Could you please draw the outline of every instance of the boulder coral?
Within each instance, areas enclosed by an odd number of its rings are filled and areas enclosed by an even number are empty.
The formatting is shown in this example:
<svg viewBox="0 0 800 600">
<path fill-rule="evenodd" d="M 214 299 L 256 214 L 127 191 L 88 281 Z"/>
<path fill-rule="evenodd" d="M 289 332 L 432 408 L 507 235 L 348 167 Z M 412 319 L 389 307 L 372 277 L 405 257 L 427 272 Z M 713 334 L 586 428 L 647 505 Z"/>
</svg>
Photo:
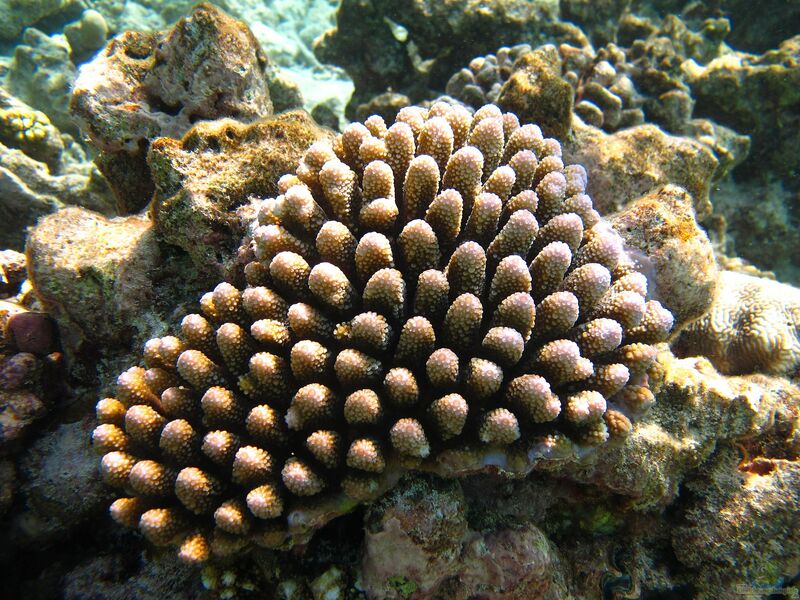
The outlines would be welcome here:
<svg viewBox="0 0 800 600">
<path fill-rule="evenodd" d="M 279 196 L 262 201 L 252 228 L 245 290 L 223 282 L 200 299 L 201 312 L 184 317 L 178 334 L 152 339 L 145 346 L 142 366 L 133 366 L 118 377 L 115 397 L 103 398 L 97 405 L 98 426 L 92 435 L 104 480 L 122 494 L 111 506 L 112 517 L 158 545 L 179 544 L 181 557 L 192 563 L 230 554 L 252 545 L 284 548 L 293 542 L 290 531 L 329 499 L 349 505 L 376 497 L 405 469 L 427 466 L 452 449 L 490 453 L 508 448 L 528 449 L 565 440 L 591 447 L 628 434 L 633 420 L 655 400 L 648 384 L 657 344 L 669 335 L 674 317 L 657 301 L 647 299 L 647 280 L 626 254 L 620 237 L 600 217 L 585 192 L 588 177 L 582 166 L 562 164 L 560 143 L 491 104 L 472 114 L 460 107 L 437 102 L 429 109 L 406 107 L 390 127 L 378 116 L 351 125 L 331 143 L 311 144 L 295 172 L 279 179 Z"/>
<path fill-rule="evenodd" d="M 760 372 L 791 377 L 800 374 L 800 292 L 797 288 L 771 280 L 732 271 L 723 271 L 720 275 L 716 299 L 706 314 L 686 327 L 677 341 L 676 352 L 683 354 L 704 354 L 722 373 L 734 375 Z"/>
</svg>

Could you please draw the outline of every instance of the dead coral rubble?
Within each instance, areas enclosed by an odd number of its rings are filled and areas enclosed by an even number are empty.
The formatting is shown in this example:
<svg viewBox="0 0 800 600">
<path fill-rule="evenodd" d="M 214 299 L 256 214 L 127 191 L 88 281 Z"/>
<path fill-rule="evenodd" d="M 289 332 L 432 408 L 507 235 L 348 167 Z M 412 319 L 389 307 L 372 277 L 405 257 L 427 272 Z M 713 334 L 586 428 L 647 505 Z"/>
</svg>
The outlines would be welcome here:
<svg viewBox="0 0 800 600">
<path fill-rule="evenodd" d="M 152 339 L 145 345 L 143 366 L 132 367 L 118 378 L 116 396 L 99 401 L 93 442 L 102 459 L 102 477 L 123 494 L 110 508 L 115 521 L 138 529 L 155 545 L 178 544 L 182 558 L 195 563 L 254 544 L 271 547 L 289 545 L 298 523 L 343 510 L 382 491 L 400 469 L 422 465 L 449 450 L 474 448 L 477 453 L 569 438 L 582 445 L 597 445 L 630 432 L 631 420 L 654 401 L 647 382 L 657 343 L 669 335 L 674 317 L 656 301 L 646 300 L 647 281 L 624 253 L 621 240 L 592 208 L 583 167 L 562 164 L 560 143 L 490 104 L 471 116 L 464 108 L 438 103 L 428 109 L 406 107 L 390 127 L 378 116 L 350 126 L 332 144 L 314 143 L 294 173 L 279 180 L 279 196 L 262 202 L 252 232 L 253 259 L 245 268 L 246 290 L 223 283 L 201 298 L 202 313 L 184 317 L 179 335 Z"/>
</svg>

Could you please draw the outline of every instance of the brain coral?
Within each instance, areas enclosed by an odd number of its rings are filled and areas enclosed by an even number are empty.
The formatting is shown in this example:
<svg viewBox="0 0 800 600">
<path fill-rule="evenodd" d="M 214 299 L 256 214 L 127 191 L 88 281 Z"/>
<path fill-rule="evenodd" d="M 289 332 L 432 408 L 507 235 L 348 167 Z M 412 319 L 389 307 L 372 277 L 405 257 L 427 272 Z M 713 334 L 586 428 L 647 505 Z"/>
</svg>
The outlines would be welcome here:
<svg viewBox="0 0 800 600">
<path fill-rule="evenodd" d="M 118 377 L 116 398 L 105 398 L 96 406 L 100 423 L 93 435 L 104 479 L 123 493 L 110 507 L 114 520 L 139 530 L 155 544 L 178 544 L 182 558 L 195 562 L 241 550 L 249 545 L 284 546 L 294 508 L 325 498 L 348 496 L 357 502 L 373 497 L 388 473 L 433 461 L 446 449 L 471 447 L 487 451 L 565 436 L 582 445 L 596 445 L 630 430 L 630 418 L 653 401 L 646 374 L 656 354 L 651 344 L 667 337 L 673 318 L 657 301 L 646 301 L 646 278 L 634 269 L 618 238 L 599 217 L 585 191 L 587 176 L 582 166 L 563 166 L 559 143 L 490 104 L 471 115 L 464 108 L 438 103 L 428 109 L 404 108 L 389 128 L 379 116 L 348 126 L 332 145 L 317 142 L 308 149 L 295 173 L 280 178 L 278 198 L 264 200 L 252 231 L 252 261 L 245 267 L 246 290 L 222 283 L 201 298 L 202 313 L 184 317 L 179 334 L 148 341 L 143 362 Z"/>
<path fill-rule="evenodd" d="M 676 351 L 682 355 L 703 355 L 708 357 L 717 369 L 726 374 L 742 374 L 758 372 L 795 377 L 800 375 L 800 292 L 794 287 L 775 281 L 732 271 L 721 271 L 715 300 L 707 314 L 688 325 L 676 342 Z"/>
</svg>

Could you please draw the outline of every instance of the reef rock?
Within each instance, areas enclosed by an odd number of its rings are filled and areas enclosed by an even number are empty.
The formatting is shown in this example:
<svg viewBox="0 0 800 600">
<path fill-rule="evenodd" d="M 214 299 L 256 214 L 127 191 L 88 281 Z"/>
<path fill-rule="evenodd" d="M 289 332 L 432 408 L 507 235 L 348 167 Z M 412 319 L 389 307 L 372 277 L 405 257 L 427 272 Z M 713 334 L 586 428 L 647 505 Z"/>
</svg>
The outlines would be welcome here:
<svg viewBox="0 0 800 600">
<path fill-rule="evenodd" d="M 707 147 L 693 140 L 669 135 L 653 125 L 642 125 L 610 134 L 576 120 L 573 124 L 573 134 L 564 147 L 565 160 L 583 165 L 592 176 L 587 187 L 587 193 L 591 195 L 596 209 L 602 214 L 618 211 L 629 202 L 659 186 L 669 183 L 681 186 L 688 191 L 694 201 L 694 211 L 700 221 L 712 212 L 709 197 L 710 184 L 718 165 L 718 161 Z"/>
<path fill-rule="evenodd" d="M 21 284 L 25 281 L 27 274 L 26 262 L 25 255 L 14 250 L 0 250 L 0 297 L 5 298 L 15 295 L 19 292 Z"/>
<path fill-rule="evenodd" d="M 672 530 L 672 543 L 677 559 L 693 571 L 700 598 L 734 597 L 746 590 L 758 593 L 761 588 L 780 588 L 795 575 L 800 547 L 800 513 L 797 509 L 800 498 L 800 463 L 795 459 L 757 457 L 750 461 L 746 455 L 743 460 L 735 449 L 725 449 L 708 468 L 709 473 L 688 482 L 686 487 L 692 500 L 683 512 L 685 521 Z"/>
<path fill-rule="evenodd" d="M 202 3 L 167 31 L 146 33 L 131 31 L 114 38 L 94 60 L 82 67 L 75 84 L 70 108 L 81 129 L 100 152 L 97 163 L 110 182 L 122 205 L 129 211 L 138 210 L 150 200 L 154 187 L 145 162 L 148 145 L 155 138 L 165 136 L 180 138 L 196 121 L 226 117 L 247 121 L 271 114 L 272 108 L 267 80 L 268 60 L 249 28 L 207 3 Z"/>
<path fill-rule="evenodd" d="M 718 370 L 727 374 L 766 373 L 774 375 L 797 376 L 800 368 L 800 289 L 771 280 L 731 271 L 723 271 L 720 275 L 716 299 L 707 314 L 685 328 L 676 343 L 676 352 L 683 354 L 701 354 L 708 357 Z"/>
<path fill-rule="evenodd" d="M 91 164 L 75 164 L 61 173 L 53 174 L 46 164 L 28 156 L 23 150 L 12 148 L 0 143 L 0 195 L 3 199 L 0 209 L 0 245 L 21 250 L 25 242 L 26 228 L 36 223 L 37 219 L 69 205 L 82 206 L 108 214 L 113 212 L 113 199 L 107 184 Z"/>
<path fill-rule="evenodd" d="M 674 332 L 679 330 L 682 325 L 703 315 L 712 303 L 717 286 L 718 270 L 710 240 L 695 220 L 692 197 L 682 188 L 672 185 L 665 185 L 630 203 L 620 212 L 611 217 L 612 226 L 625 240 L 628 247 L 641 252 L 644 263 L 652 268 L 643 267 L 651 276 L 651 293 L 669 309 L 675 318 Z"/>
<path fill-rule="evenodd" d="M 65 10 L 78 4 L 77 0 L 29 0 L 23 3 L 18 0 L 0 0 L 0 39 L 7 41 L 13 40 L 26 28 L 42 19 L 56 15 Z"/>
<path fill-rule="evenodd" d="M 67 573 L 60 582 L 58 592 L 64 600 L 81 600 L 91 597 L 101 597 L 107 600 L 157 600 L 167 598 L 171 600 L 193 600 L 204 596 L 196 569 L 182 563 L 174 556 L 170 554 L 147 556 L 142 553 L 137 559 L 131 556 L 130 543 L 115 552 L 93 553 Z"/>
<path fill-rule="evenodd" d="M 277 179 L 295 168 L 304 151 L 314 142 L 329 138 L 329 133 L 319 128 L 304 110 L 267 118 L 248 125 L 229 120 L 200 123 L 187 133 L 181 141 L 165 138 L 154 140 L 147 160 L 157 187 L 152 210 L 156 229 L 163 240 L 182 248 L 191 256 L 197 267 L 213 279 L 224 275 L 240 244 L 247 223 L 235 210 L 251 200 L 277 194 Z"/>
<path fill-rule="evenodd" d="M 495 600 L 534 599 L 553 599 L 566 597 L 565 571 L 555 548 L 538 528 L 528 522 L 513 528 L 502 527 L 484 532 L 471 531 L 466 520 L 467 507 L 459 482 L 407 476 L 394 490 L 370 507 L 365 518 L 365 554 L 362 566 L 362 582 L 369 598 L 401 599 L 468 598 L 478 597 Z"/>
<path fill-rule="evenodd" d="M 778 280 L 800 287 L 800 264 L 797 251 L 800 246 L 800 214 L 796 212 L 800 204 L 800 191 L 793 191 L 783 182 L 773 177 L 764 178 L 758 177 L 745 181 L 724 180 L 715 185 L 714 198 L 714 212 L 724 218 L 724 246 L 726 253 L 745 259 L 761 269 L 773 272 Z"/>
<path fill-rule="evenodd" d="M 98 214 L 79 208 L 67 208 L 45 218 L 31 231 L 26 248 L 30 278 L 42 303 L 59 324 L 65 349 L 75 349 L 85 342 L 107 346 L 125 345 L 140 318 L 154 301 L 154 284 L 151 277 L 159 263 L 161 256 L 149 218 L 135 216 L 110 220 Z"/>
<path fill-rule="evenodd" d="M 87 427 L 92 423 L 90 417 L 74 423 L 60 425 L 55 430 L 40 438 L 26 451 L 19 464 L 19 493 L 24 499 L 24 509 L 15 514 L 10 527 L 4 532 L 3 548 L 52 543 L 87 520 L 101 513 L 108 498 L 107 489 L 102 485 L 96 467 L 96 459 L 86 441 Z"/>
<path fill-rule="evenodd" d="M 64 35 L 49 36 L 35 28 L 27 28 L 24 33 L 22 43 L 16 46 L 8 75 L 8 87 L 10 92 L 35 108 L 45 113 L 62 132 L 73 134 L 77 134 L 78 130 L 69 112 L 70 91 L 76 75 L 76 69 L 70 59 L 70 47 Z"/>
<path fill-rule="evenodd" d="M 751 160 L 745 167 L 753 173 L 759 173 L 769 164 L 769 169 L 793 180 L 793 188 L 799 185 L 796 174 L 800 165 L 800 159 L 796 150 L 799 143 L 800 119 L 797 115 L 800 102 L 800 35 L 782 42 L 778 48 L 759 56 L 742 53 L 726 54 L 703 66 L 691 61 L 684 66 L 686 79 L 696 100 L 696 115 L 707 117 L 751 136 L 752 140 Z"/>
<path fill-rule="evenodd" d="M 464 541 L 468 531 L 465 500 L 459 482 L 431 478 L 407 477 L 394 489 L 370 507 L 365 517 L 365 553 L 362 567 L 365 589 L 371 598 L 392 597 L 392 593 L 397 594 L 401 586 L 412 587 L 420 597 L 429 597 L 448 580 L 456 576 L 462 568 L 461 557 Z"/>
<path fill-rule="evenodd" d="M 5 459 L 0 461 L 0 517 L 5 515 L 12 503 L 16 489 L 16 475 L 14 465 L 12 460 Z"/>
<path fill-rule="evenodd" d="M 85 150 L 71 136 L 60 131 L 47 115 L 0 88 L 0 196 L 4 199 L 0 206 L 0 245 L 14 249 L 23 249 L 27 228 L 35 224 L 40 217 L 70 205 L 82 206 L 106 214 L 115 212 L 115 203 L 109 186 L 93 164 L 87 160 Z M 49 103 L 55 102 L 52 90 L 36 88 L 36 78 L 44 78 L 45 67 L 32 59 L 27 64 L 17 61 L 12 64 L 11 87 L 23 87 L 22 92 L 25 96 L 33 96 L 36 104 L 46 110 L 54 110 Z M 35 71 L 34 80 L 21 80 Z M 19 71 L 21 82 L 16 82 L 15 68 Z M 17 46 L 17 55 L 19 59 L 22 46 Z M 70 121 L 69 128 L 76 129 Z M 65 87 L 69 92 L 69 80 Z M 30 90 L 23 85 L 33 86 Z"/>
<path fill-rule="evenodd" d="M 729 173 L 743 163 L 749 154 L 751 145 L 750 137 L 738 133 L 732 129 L 708 119 L 689 119 L 679 134 L 692 138 L 705 145 L 713 154 L 719 163 L 714 174 L 714 179 L 717 185 Z"/>
<path fill-rule="evenodd" d="M 453 585 L 456 597 L 463 598 L 485 597 L 489 600 L 514 600 L 521 598 L 536 600 L 555 600 L 567 597 L 566 578 L 566 568 L 559 557 L 557 550 L 540 529 L 530 523 L 519 527 L 507 527 L 485 533 L 482 537 L 470 541 L 463 556 L 464 568 Z"/>
<path fill-rule="evenodd" d="M 47 406 L 30 390 L 1 390 L 0 395 L 0 456 L 4 456 L 16 448 L 27 434 L 34 423 L 47 414 Z M 6 368 L 5 363 L 0 368 Z"/>
</svg>

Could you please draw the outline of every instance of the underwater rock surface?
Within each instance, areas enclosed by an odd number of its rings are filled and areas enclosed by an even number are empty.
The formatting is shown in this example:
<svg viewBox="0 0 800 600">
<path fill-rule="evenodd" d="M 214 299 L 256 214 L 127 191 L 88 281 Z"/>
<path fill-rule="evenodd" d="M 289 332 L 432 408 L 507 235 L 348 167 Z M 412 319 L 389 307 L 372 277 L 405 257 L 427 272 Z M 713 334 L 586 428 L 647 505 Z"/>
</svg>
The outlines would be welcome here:
<svg viewBox="0 0 800 600">
<path fill-rule="evenodd" d="M 705 314 L 715 297 L 719 272 L 714 256 L 712 245 L 706 233 L 698 226 L 691 196 L 687 191 L 677 186 L 670 184 L 654 190 L 628 204 L 624 209 L 610 216 L 612 226 L 622 236 L 631 252 L 635 249 L 642 253 L 643 270 L 650 278 L 651 293 L 660 300 L 675 318 L 673 333 L 681 329 L 683 325 Z"/>
<path fill-rule="evenodd" d="M 149 201 L 154 189 L 144 162 L 150 141 L 160 136 L 181 137 L 196 120 L 234 117 L 247 121 L 271 114 L 272 108 L 266 74 L 268 61 L 249 28 L 208 4 L 201 4 L 168 31 L 155 33 L 128 32 L 115 39 L 90 63 L 83 67 L 75 83 L 70 108 L 77 123 L 99 151 L 98 165 L 111 184 L 125 213 L 137 211 Z"/>
<path fill-rule="evenodd" d="M 58 322 L 65 346 L 74 349 L 85 343 L 107 346 L 126 338 L 125 331 L 154 299 L 153 286 L 149 276 L 161 259 L 149 219 L 137 216 L 109 220 L 95 213 L 79 208 L 68 208 L 43 219 L 29 237 L 27 247 L 29 276 L 44 307 Z"/>
</svg>

